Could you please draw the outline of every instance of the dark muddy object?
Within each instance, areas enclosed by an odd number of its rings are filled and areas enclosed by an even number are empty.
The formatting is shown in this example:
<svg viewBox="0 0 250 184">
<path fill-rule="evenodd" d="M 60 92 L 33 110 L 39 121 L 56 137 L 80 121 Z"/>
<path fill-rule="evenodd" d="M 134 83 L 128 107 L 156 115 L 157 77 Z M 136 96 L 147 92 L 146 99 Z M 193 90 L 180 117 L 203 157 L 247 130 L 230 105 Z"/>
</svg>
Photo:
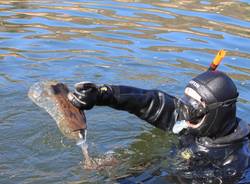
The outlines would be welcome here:
<svg viewBox="0 0 250 184">
<path fill-rule="evenodd" d="M 37 105 L 45 109 L 53 118 L 56 122 L 61 132 L 68 138 L 72 139 L 79 140 L 80 136 L 84 136 L 84 131 L 87 127 L 86 123 L 86 119 L 83 111 L 81 111 L 75 107 L 71 104 L 67 97 L 69 91 L 66 85 L 59 83 L 55 81 L 45 81 L 39 82 L 34 84 L 30 89 L 28 95 L 31 100 Z"/>
</svg>

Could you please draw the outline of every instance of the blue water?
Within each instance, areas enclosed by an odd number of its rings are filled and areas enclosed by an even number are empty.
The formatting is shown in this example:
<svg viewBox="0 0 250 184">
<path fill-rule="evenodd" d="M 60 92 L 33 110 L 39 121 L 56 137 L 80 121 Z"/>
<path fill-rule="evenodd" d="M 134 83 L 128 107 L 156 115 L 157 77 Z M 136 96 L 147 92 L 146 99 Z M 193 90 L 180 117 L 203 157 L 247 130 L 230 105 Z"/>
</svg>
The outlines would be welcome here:
<svg viewBox="0 0 250 184">
<path fill-rule="evenodd" d="M 124 112 L 115 111 L 109 108 L 95 108 L 87 113 L 88 123 L 88 141 L 91 155 L 98 156 L 110 151 L 114 151 L 126 159 L 118 167 L 105 170 L 101 172 L 84 170 L 81 164 L 82 158 L 81 151 L 74 143 L 64 138 L 57 128 L 55 123 L 48 114 L 37 107 L 28 99 L 27 92 L 30 86 L 35 82 L 47 79 L 53 79 L 66 83 L 72 88 L 74 83 L 82 81 L 92 81 L 99 84 L 104 83 L 130 85 L 145 88 L 157 88 L 175 95 L 181 95 L 186 84 L 191 78 L 205 70 L 214 57 L 218 50 L 223 48 L 228 52 L 219 69 L 230 75 L 236 84 L 240 93 L 237 114 L 250 123 L 250 97 L 249 93 L 250 85 L 250 2 L 246 0 L 238 1 L 196 1 L 112 0 L 103 1 L 97 0 L 86 1 L 76 0 L 45 0 L 41 1 L 35 0 L 0 0 L 0 133 L 1 137 L 0 146 L 0 183 L 103 183 L 104 179 L 110 178 L 122 175 L 130 168 L 149 162 L 169 150 L 168 146 L 172 140 L 169 135 L 154 128 L 133 116 Z"/>
</svg>

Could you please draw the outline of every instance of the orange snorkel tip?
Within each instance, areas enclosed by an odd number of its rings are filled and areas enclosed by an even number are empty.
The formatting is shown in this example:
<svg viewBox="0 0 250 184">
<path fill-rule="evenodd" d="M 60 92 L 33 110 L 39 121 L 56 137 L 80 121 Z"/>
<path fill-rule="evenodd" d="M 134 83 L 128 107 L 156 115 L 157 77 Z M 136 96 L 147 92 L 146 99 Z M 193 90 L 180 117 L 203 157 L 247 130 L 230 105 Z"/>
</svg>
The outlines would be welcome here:
<svg viewBox="0 0 250 184">
<path fill-rule="evenodd" d="M 218 67 L 222 60 L 225 56 L 226 55 L 226 51 L 224 51 L 223 49 L 219 51 L 215 57 L 212 63 L 211 63 L 209 68 L 207 69 L 210 71 L 215 71 L 217 67 Z"/>
</svg>

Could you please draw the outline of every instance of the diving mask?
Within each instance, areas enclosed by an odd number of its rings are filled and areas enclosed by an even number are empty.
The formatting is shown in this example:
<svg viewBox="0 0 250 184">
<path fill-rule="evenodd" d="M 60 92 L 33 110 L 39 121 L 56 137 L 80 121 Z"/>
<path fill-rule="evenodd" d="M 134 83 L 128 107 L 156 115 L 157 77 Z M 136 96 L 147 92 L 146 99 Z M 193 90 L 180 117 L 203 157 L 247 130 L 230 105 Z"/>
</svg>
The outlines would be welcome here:
<svg viewBox="0 0 250 184">
<path fill-rule="evenodd" d="M 189 126 L 188 122 L 194 124 L 198 124 L 201 120 L 205 114 L 204 111 L 204 107 L 202 103 L 195 99 L 188 96 L 189 95 L 184 95 L 182 98 L 178 99 L 177 103 L 177 107 L 175 112 L 176 122 L 174 125 L 172 130 L 174 134 L 178 134 L 183 130 L 188 128 Z"/>
<path fill-rule="evenodd" d="M 183 96 L 183 97 L 178 100 L 177 105 L 177 113 L 178 115 L 177 119 L 179 120 L 183 120 L 190 121 L 193 123 L 198 123 L 197 120 L 202 118 L 206 113 L 205 108 L 203 104 L 197 100 L 186 95 Z"/>
</svg>

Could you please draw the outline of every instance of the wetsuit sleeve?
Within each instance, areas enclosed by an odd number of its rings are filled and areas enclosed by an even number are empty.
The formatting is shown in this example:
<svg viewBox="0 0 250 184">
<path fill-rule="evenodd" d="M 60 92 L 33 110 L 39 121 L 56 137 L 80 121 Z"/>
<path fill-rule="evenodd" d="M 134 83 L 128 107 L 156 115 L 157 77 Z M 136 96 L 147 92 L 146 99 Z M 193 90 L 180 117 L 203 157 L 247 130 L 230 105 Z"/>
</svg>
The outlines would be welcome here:
<svg viewBox="0 0 250 184">
<path fill-rule="evenodd" d="M 174 117 L 173 113 L 175 108 L 174 101 L 175 97 L 173 97 L 161 91 L 157 90 L 148 90 L 131 87 L 127 86 L 123 86 L 105 85 L 105 92 L 100 95 L 97 105 L 103 105 L 111 107 L 118 110 L 123 110 L 133 114 L 146 121 L 154 126 L 159 128 L 163 130 L 168 130 L 172 129 L 174 121 Z"/>
</svg>

